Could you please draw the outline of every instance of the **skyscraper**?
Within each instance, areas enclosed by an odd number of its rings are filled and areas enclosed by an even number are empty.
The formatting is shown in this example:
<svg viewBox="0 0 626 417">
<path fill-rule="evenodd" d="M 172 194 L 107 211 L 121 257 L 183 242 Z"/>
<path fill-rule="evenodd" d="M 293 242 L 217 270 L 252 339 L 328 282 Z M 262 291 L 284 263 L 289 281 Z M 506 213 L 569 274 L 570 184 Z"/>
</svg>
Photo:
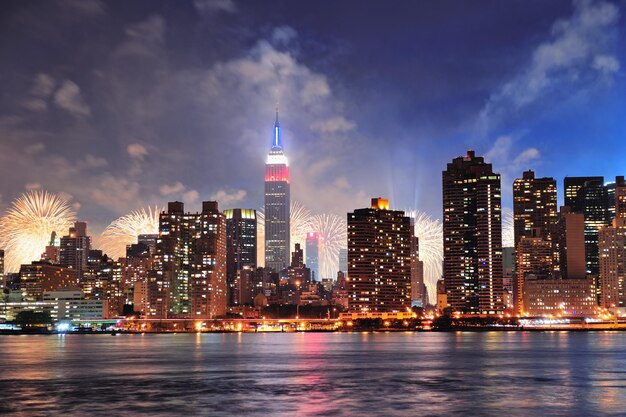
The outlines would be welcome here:
<svg viewBox="0 0 626 417">
<path fill-rule="evenodd" d="M 559 272 L 560 277 L 564 279 L 580 279 L 585 278 L 586 274 L 585 255 L 585 237 L 584 233 L 585 229 L 584 214 L 572 212 L 569 206 L 563 206 L 560 211 L 555 240 L 558 248 Z"/>
<path fill-rule="evenodd" d="M 493 172 L 491 164 L 485 163 L 483 157 L 476 157 L 474 151 L 468 151 L 467 156 L 455 158 L 443 173 L 443 210 L 444 266 L 443 273 L 448 304 L 456 311 L 466 314 L 497 314 L 502 312 L 502 252 L 501 207 L 501 184 L 500 175 Z"/>
<path fill-rule="evenodd" d="M 347 275 L 348 269 L 348 252 L 347 248 L 340 248 L 339 251 L 338 260 L 339 258 L 339 270 L 345 274 Z"/>
<path fill-rule="evenodd" d="M 513 283 L 514 305 L 519 313 L 522 309 L 524 282 L 527 276 L 531 275 L 544 279 L 553 277 L 553 260 L 556 256 L 556 245 L 553 245 L 553 236 L 558 218 L 557 205 L 557 191 L 556 180 L 550 177 L 536 178 L 533 170 L 524 171 L 522 178 L 516 178 L 513 184 L 514 210 L 514 231 L 517 266 L 516 271 L 517 275 Z M 546 271 L 546 266 L 551 267 Z"/>
<path fill-rule="evenodd" d="M 355 210 L 347 215 L 348 233 L 348 277 L 347 287 L 350 311 L 359 312 L 402 312 L 411 307 L 411 253 L 413 232 L 410 218 L 402 211 L 389 210 L 388 200 L 380 198 L 373 198 L 370 207 Z"/>
<path fill-rule="evenodd" d="M 316 232 L 308 232 L 306 238 L 306 265 L 311 269 L 312 280 L 321 282 L 321 278 L 319 275 L 319 234 Z"/>
<path fill-rule="evenodd" d="M 183 202 L 168 202 L 168 211 L 160 214 L 160 234 L 157 244 L 157 252 L 150 276 L 149 299 L 149 315 L 163 316 L 165 310 L 171 316 L 201 318 L 211 318 L 225 314 L 227 301 L 226 266 L 226 220 L 224 214 L 219 212 L 217 202 L 204 201 L 201 213 L 185 213 Z"/>
<path fill-rule="evenodd" d="M 226 217 L 227 253 L 227 279 L 229 291 L 229 304 L 234 304 L 234 293 L 235 283 L 237 279 L 237 272 L 245 266 L 255 270 L 257 263 L 257 224 L 256 211 L 252 209 L 248 209 L 236 208 L 223 211 Z"/>
<path fill-rule="evenodd" d="M 289 264 L 290 248 L 290 185 L 288 161 L 284 153 L 281 138 L 281 128 L 279 122 L 277 109 L 273 132 L 273 143 L 266 162 L 265 179 L 265 266 L 280 271 Z"/>
<path fill-rule="evenodd" d="M 564 181 L 565 201 L 565 205 L 570 207 L 572 212 L 581 213 L 584 215 L 585 228 L 585 256 L 587 273 L 595 275 L 597 278 L 599 272 L 598 249 L 598 231 L 600 227 L 609 225 L 609 211 L 608 194 L 607 189 L 604 184 L 604 178 L 600 176 L 596 177 L 565 177 Z"/>
<path fill-rule="evenodd" d="M 522 178 L 515 179 L 513 184 L 514 210 L 514 224 L 515 244 L 523 237 L 539 237 L 547 240 L 551 240 L 551 234 L 558 219 L 557 194 L 557 187 L 556 180 L 550 177 L 536 178 L 533 170 L 524 171 Z"/>
<path fill-rule="evenodd" d="M 623 176 L 617 176 L 615 182 L 611 184 L 610 191 L 613 209 L 612 214 L 613 218 L 610 226 L 601 227 L 599 231 L 599 271 L 601 291 L 601 305 L 606 308 L 613 309 L 619 308 L 623 310 L 626 306 L 626 182 Z"/>
<path fill-rule="evenodd" d="M 82 279 L 86 269 L 89 252 L 91 248 L 91 237 L 87 235 L 87 222 L 75 222 L 75 225 L 69 229 L 69 234 L 61 238 L 59 252 L 60 266 L 76 270 L 79 281 Z"/>
</svg>

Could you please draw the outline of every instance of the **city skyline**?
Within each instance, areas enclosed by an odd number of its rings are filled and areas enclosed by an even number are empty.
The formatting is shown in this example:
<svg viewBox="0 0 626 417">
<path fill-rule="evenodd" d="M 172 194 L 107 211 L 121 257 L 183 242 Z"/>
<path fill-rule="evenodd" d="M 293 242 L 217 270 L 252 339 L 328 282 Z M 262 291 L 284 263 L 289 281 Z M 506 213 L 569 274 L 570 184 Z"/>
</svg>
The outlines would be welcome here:
<svg viewBox="0 0 626 417">
<path fill-rule="evenodd" d="M 619 170 L 619 160 L 624 151 L 618 122 L 626 116 L 621 100 L 624 92 L 621 14 L 616 4 L 604 2 L 527 2 L 522 5 L 493 3 L 471 14 L 460 5 L 452 15 L 444 5 L 411 5 L 404 13 L 413 20 L 427 15 L 431 23 L 413 24 L 395 10 L 385 10 L 396 17 L 381 39 L 371 43 L 358 26 L 377 17 L 379 6 L 368 4 L 345 27 L 329 27 L 325 19 L 307 18 L 287 2 L 264 8 L 253 3 L 225 2 L 213 7 L 197 3 L 137 2 L 133 10 L 125 10 L 112 3 L 81 2 L 82 6 L 3 4 L 10 19 L 4 30 L 10 46 L 1 52 L 9 86 L 0 101 L 3 117 L 0 124 L 3 186 L 0 211 L 26 189 L 40 188 L 70 196 L 81 219 L 89 221 L 96 237 L 114 219 L 138 209 L 179 199 L 194 211 L 205 198 L 219 200 L 222 208 L 261 207 L 263 191 L 257 180 L 263 171 L 263 160 L 257 157 L 267 149 L 267 131 L 276 100 L 280 102 L 295 186 L 292 197 L 315 212 L 342 215 L 354 208 L 352 203 L 377 195 L 389 196 L 395 207 L 417 208 L 440 220 L 441 186 L 428 175 L 469 148 L 490 160 L 502 177 L 504 208 L 511 208 L 512 180 L 524 170 L 533 169 L 538 175 L 554 177 L 596 175 L 611 179 Z M 520 97 L 510 95 L 521 83 L 536 81 L 538 86 Z M 381 44 L 398 41 L 407 52 L 391 56 Z M 347 3 L 335 8 L 337 22 L 345 20 L 353 8 Z M 50 51 L 45 57 L 15 58 L 28 49 Z M 437 42 L 424 42 L 425 30 L 441 35 Z M 473 35 L 470 29 L 480 20 L 484 35 Z M 462 35 L 469 48 L 458 48 L 453 41 Z M 585 147 L 590 140 L 603 140 L 604 147 Z M 482 54 L 467 56 L 473 46 L 481 45 Z M 566 98 L 558 93 L 565 89 L 578 92 Z M 568 47 L 573 41 L 581 47 L 577 54 Z M 325 5 L 306 4 L 309 12 Z M 80 41 L 71 41 L 74 32 L 82 34 Z M 464 63 L 464 71 L 457 70 L 456 59 Z M 497 36 L 506 25 L 507 39 Z M 218 154 L 223 156 L 207 164 L 206 159 Z M 564 200 L 559 186 L 559 206 Z M 376 166 L 376 176 L 367 169 Z"/>
</svg>

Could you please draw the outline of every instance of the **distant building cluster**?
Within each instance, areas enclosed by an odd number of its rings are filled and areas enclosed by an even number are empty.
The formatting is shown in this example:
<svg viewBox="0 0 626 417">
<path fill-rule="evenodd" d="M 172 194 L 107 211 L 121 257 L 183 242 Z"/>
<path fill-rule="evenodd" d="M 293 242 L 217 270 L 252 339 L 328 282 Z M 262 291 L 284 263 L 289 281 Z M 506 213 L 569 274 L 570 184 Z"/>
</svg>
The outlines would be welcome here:
<svg viewBox="0 0 626 417">
<path fill-rule="evenodd" d="M 501 176 L 494 172 L 491 165 L 472 151 L 449 162 L 442 174 L 443 198 L 443 272 L 437 287 L 437 299 L 429 300 L 424 280 L 424 265 L 413 219 L 403 211 L 391 209 L 387 198 L 372 198 L 370 206 L 347 213 L 347 249 L 339 249 L 336 276 L 321 276 L 320 253 L 324 238 L 320 231 L 310 230 L 302 243 L 290 242 L 290 177 L 277 114 L 265 170 L 264 233 L 264 267 L 257 260 L 258 218 L 255 209 L 237 208 L 220 211 L 216 201 L 204 201 L 200 212 L 187 212 L 182 202 L 171 202 L 159 215 L 158 232 L 138 236 L 136 242 L 127 246 L 125 256 L 113 259 L 94 247 L 85 222 L 76 222 L 71 228 L 54 232 L 40 259 L 22 265 L 17 273 L 4 274 L 4 251 L 0 249 L 0 272 L 3 297 L 0 306 L 0 319 L 11 320 L 22 311 L 49 312 L 55 320 L 85 320 L 133 315 L 154 319 L 208 319 L 224 317 L 258 317 L 262 308 L 271 305 L 326 306 L 361 317 L 378 317 L 382 314 L 411 312 L 415 308 L 434 308 L 441 313 L 477 317 L 529 316 L 584 317 L 610 312 L 621 315 L 626 311 L 626 183 L 621 175 L 609 184 L 601 177 L 567 177 L 564 181 L 565 206 L 558 208 L 556 179 L 535 177 L 534 171 L 527 171 L 513 182 L 514 247 L 502 247 L 502 211 Z"/>
</svg>

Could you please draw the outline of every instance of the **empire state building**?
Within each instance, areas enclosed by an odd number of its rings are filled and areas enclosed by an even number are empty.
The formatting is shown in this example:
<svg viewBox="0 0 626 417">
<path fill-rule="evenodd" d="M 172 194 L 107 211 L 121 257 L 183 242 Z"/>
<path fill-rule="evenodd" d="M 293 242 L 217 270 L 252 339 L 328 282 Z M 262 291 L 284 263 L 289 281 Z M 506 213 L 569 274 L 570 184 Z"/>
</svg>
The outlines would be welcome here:
<svg viewBox="0 0 626 417">
<path fill-rule="evenodd" d="M 278 118 L 278 109 L 273 129 L 273 140 L 271 149 L 267 157 L 265 175 L 265 266 L 280 271 L 289 264 L 290 244 L 290 185 L 288 161 L 284 154 L 281 139 L 281 130 Z"/>
</svg>

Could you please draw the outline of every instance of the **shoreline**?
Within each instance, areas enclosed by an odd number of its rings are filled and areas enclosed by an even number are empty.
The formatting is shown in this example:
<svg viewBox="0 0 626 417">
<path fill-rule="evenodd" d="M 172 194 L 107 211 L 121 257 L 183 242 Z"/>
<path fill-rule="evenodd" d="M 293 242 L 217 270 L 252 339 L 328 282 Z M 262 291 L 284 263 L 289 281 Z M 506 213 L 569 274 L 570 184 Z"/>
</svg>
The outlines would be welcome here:
<svg viewBox="0 0 626 417">
<path fill-rule="evenodd" d="M 584 328 L 576 327 L 560 327 L 521 327 L 517 328 L 513 327 L 502 328 L 496 327 L 463 327 L 447 329 L 434 329 L 430 330 L 412 329 L 356 329 L 347 331 L 339 330 L 317 330 L 295 331 L 240 331 L 226 330 L 204 331 L 129 331 L 125 330 L 121 331 L 75 331 L 67 332 L 45 331 L 14 331 L 4 330 L 0 331 L 0 336 L 13 336 L 34 335 L 43 336 L 66 335 L 95 335 L 108 336 L 131 335 L 164 335 L 187 334 L 285 334 L 312 333 L 378 333 L 382 334 L 397 333 L 452 333 L 463 332 L 472 333 L 495 332 L 608 332 L 619 332 L 626 331 L 626 327 L 588 327 Z"/>
</svg>

